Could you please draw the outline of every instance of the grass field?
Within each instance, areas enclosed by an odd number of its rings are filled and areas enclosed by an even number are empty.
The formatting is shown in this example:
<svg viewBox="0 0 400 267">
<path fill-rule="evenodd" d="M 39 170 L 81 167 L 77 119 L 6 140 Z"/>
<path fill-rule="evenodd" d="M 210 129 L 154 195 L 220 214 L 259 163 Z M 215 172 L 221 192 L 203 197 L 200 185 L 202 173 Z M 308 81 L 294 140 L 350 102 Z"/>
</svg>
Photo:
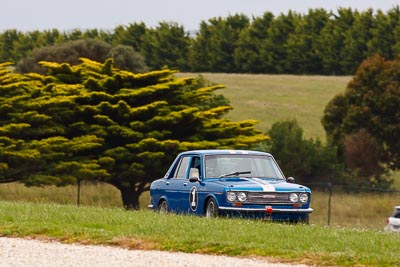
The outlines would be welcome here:
<svg viewBox="0 0 400 267">
<path fill-rule="evenodd" d="M 228 118 L 235 120 L 256 119 L 260 122 L 256 127 L 264 132 L 266 132 L 274 122 L 291 119 L 295 118 L 303 129 L 305 138 L 319 138 L 325 141 L 325 133 L 320 122 L 325 107 L 330 100 L 337 94 L 344 91 L 348 82 L 351 80 L 351 76 L 310 76 L 288 75 L 265 75 L 243 74 L 235 74 L 201 73 L 203 77 L 212 82 L 225 85 L 226 89 L 216 92 L 222 94 L 229 99 L 234 109 L 228 114 Z M 197 75 L 190 73 L 181 73 L 179 76 L 189 77 Z"/>
<path fill-rule="evenodd" d="M 333 227 L 329 228 L 317 226 L 277 224 L 258 220 L 230 219 L 221 218 L 211 219 L 200 217 L 177 215 L 163 215 L 148 211 L 128 212 L 121 209 L 85 207 L 77 207 L 69 205 L 42 204 L 6 202 L 0 200 L 0 236 L 15 236 L 22 237 L 27 236 L 43 239 L 55 239 L 68 243 L 101 244 L 114 245 L 137 249 L 153 249 L 196 253 L 219 254 L 244 257 L 251 256 L 265 257 L 279 261 L 331 266 L 399 266 L 399 254 L 395 252 L 400 246 L 400 238 L 396 235 L 375 231 L 358 230 Z"/>
</svg>

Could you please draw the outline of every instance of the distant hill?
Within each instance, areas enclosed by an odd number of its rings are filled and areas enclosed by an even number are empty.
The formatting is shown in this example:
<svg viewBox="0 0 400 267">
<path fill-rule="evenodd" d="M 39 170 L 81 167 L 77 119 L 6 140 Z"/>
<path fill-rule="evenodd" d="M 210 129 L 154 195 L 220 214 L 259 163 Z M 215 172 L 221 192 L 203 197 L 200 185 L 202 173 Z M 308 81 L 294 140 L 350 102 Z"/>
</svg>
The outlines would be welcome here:
<svg viewBox="0 0 400 267">
<path fill-rule="evenodd" d="M 231 105 L 235 108 L 227 116 L 233 120 L 252 119 L 256 119 L 261 122 L 256 126 L 265 133 L 272 124 L 278 121 L 296 118 L 298 122 L 303 129 L 305 138 L 319 138 L 325 141 L 325 132 L 320 122 L 325 106 L 337 93 L 344 92 L 347 84 L 351 79 L 351 76 L 312 76 L 290 75 L 239 74 L 201 73 L 203 77 L 212 82 L 225 85 L 226 89 L 220 92 L 231 101 Z M 197 76 L 197 73 L 180 73 L 179 76 Z"/>
</svg>

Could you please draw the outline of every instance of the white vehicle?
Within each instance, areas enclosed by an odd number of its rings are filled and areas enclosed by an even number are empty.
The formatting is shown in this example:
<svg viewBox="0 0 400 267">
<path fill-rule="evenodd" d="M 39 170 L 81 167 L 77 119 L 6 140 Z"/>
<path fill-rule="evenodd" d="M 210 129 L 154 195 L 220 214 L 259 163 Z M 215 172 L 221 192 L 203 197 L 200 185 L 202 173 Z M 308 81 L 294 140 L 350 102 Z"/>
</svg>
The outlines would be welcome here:
<svg viewBox="0 0 400 267">
<path fill-rule="evenodd" d="M 400 232 L 400 206 L 396 206 L 393 213 L 390 217 L 387 218 L 386 225 L 384 228 L 385 232 L 386 231 Z"/>
</svg>

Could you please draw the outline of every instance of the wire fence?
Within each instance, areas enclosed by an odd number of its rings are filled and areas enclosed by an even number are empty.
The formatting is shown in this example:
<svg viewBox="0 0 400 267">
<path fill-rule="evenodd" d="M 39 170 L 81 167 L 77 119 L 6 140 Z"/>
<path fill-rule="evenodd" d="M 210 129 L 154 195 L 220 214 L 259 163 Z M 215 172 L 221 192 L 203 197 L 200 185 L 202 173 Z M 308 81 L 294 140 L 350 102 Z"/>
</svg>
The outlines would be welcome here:
<svg viewBox="0 0 400 267">
<path fill-rule="evenodd" d="M 298 182 L 301 184 L 308 187 L 312 190 L 312 200 L 311 206 L 314 210 L 311 216 L 311 221 L 316 224 L 321 224 L 331 226 L 349 226 L 357 225 L 361 227 L 368 226 L 371 228 L 381 228 L 392 211 L 394 206 L 400 205 L 400 190 L 395 190 L 367 187 L 354 186 L 324 182 Z M 64 204 L 88 205 L 93 206 L 116 207 L 122 207 L 122 203 L 120 192 L 113 187 L 103 183 L 94 183 L 82 182 L 77 185 L 60 188 L 56 187 L 32 188 L 23 186 L 22 184 L 0 184 L 0 200 L 19 200 L 41 202 L 52 202 Z M 149 201 L 148 192 L 145 192 L 141 197 L 140 201 L 142 207 L 146 207 Z"/>
<path fill-rule="evenodd" d="M 370 187 L 360 186 L 355 186 L 340 184 L 335 184 L 331 182 L 315 182 L 313 183 L 300 183 L 303 185 L 307 186 L 313 191 L 319 191 L 326 192 L 328 197 L 326 205 L 327 211 L 327 225 L 330 226 L 332 217 L 332 211 L 334 204 L 332 201 L 333 194 L 337 193 L 344 194 L 342 193 L 355 194 L 365 194 L 370 196 L 374 195 L 386 195 L 388 194 L 392 196 L 394 201 L 398 201 L 400 206 L 400 190 L 394 189 L 386 189 Z M 352 205 L 349 202 L 348 205 Z"/>
</svg>

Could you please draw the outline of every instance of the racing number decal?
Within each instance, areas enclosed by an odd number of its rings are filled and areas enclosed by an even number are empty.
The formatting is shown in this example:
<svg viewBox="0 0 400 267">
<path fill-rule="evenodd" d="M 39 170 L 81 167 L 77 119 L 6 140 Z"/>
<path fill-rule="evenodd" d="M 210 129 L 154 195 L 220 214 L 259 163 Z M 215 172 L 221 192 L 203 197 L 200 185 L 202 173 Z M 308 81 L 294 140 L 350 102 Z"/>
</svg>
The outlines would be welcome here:
<svg viewBox="0 0 400 267">
<path fill-rule="evenodd" d="M 194 186 L 193 186 L 190 191 L 189 198 L 190 207 L 192 211 L 196 211 L 198 204 L 198 195 L 197 188 Z"/>
</svg>

